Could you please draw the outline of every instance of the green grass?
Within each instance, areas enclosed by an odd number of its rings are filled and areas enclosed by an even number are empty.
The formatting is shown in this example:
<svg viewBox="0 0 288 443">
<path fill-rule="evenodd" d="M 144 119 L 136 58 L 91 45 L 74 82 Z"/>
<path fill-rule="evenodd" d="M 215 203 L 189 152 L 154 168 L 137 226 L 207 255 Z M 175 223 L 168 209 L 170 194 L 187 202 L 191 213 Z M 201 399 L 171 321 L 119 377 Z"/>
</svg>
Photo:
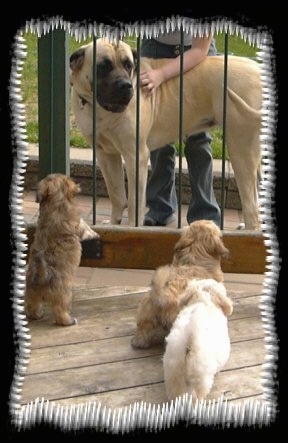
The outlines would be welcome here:
<svg viewBox="0 0 288 443">
<path fill-rule="evenodd" d="M 22 87 L 23 99 L 26 109 L 26 119 L 27 141 L 30 143 L 38 143 L 38 96 L 37 67 L 37 42 L 38 38 L 36 34 L 30 32 L 24 35 L 27 47 L 27 56 L 23 67 L 22 80 Z M 233 36 L 229 36 L 228 43 L 228 52 L 237 55 L 252 57 L 256 55 L 257 49 L 246 42 L 241 37 Z M 70 145 L 76 147 L 89 148 L 76 126 L 73 115 L 70 113 Z M 222 158 L 222 132 L 219 128 L 211 131 L 213 139 L 212 145 L 214 158 Z M 218 52 L 224 52 L 224 35 L 220 33 L 215 36 L 216 44 Z M 80 44 L 72 36 L 69 40 L 69 53 L 71 53 L 80 46 L 88 41 L 82 40 Z M 130 45 L 135 47 L 135 39 L 129 35 L 126 40 Z"/>
</svg>

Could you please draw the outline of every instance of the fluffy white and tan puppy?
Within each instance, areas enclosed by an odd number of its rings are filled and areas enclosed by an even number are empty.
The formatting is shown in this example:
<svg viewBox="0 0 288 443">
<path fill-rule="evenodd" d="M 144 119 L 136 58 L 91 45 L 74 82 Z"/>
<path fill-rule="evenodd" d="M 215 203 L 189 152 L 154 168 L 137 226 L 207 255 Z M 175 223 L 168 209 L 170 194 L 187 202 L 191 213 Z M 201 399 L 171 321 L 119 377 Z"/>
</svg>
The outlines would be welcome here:
<svg viewBox="0 0 288 443">
<path fill-rule="evenodd" d="M 80 263 L 82 250 L 81 240 L 99 237 L 80 216 L 77 209 L 76 197 L 81 188 L 68 176 L 58 173 L 48 175 L 38 183 L 36 200 L 39 204 L 39 215 L 34 238 L 29 251 L 26 280 L 25 303 L 25 309 L 27 316 L 31 321 L 43 317 L 43 303 L 49 304 L 57 324 L 63 326 L 73 325 L 78 321 L 70 315 L 72 299 L 72 289 L 75 272 Z"/>
<path fill-rule="evenodd" d="M 194 279 L 189 282 L 180 303 L 180 311 L 166 339 L 166 347 L 163 359 L 164 380 L 167 397 L 171 400 L 186 393 L 192 394 L 192 398 L 205 399 L 213 385 L 215 376 L 226 364 L 230 355 L 230 342 L 227 317 L 233 312 L 232 301 L 227 296 L 224 284 L 213 279 Z"/>
<path fill-rule="evenodd" d="M 212 221 L 208 220 L 198 220 L 183 228 L 179 239 L 175 245 L 173 259 L 171 265 L 160 266 L 153 274 L 149 292 L 147 292 L 141 301 L 138 308 L 136 320 L 137 327 L 134 335 L 131 341 L 132 347 L 145 348 L 155 344 L 163 343 L 165 338 L 168 334 L 180 310 L 181 302 L 190 281 L 194 279 L 213 279 L 219 282 L 223 282 L 223 273 L 221 267 L 221 259 L 227 256 L 229 252 L 225 246 L 222 239 L 222 233 L 218 226 Z"/>
</svg>

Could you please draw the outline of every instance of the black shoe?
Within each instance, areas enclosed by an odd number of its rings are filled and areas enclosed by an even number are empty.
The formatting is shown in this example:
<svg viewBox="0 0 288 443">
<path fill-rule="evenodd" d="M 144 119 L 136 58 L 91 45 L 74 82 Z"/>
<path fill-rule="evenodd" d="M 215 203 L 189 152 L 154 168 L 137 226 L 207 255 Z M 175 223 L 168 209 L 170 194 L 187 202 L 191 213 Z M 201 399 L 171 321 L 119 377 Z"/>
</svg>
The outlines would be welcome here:
<svg viewBox="0 0 288 443">
<path fill-rule="evenodd" d="M 145 216 L 144 221 L 144 226 L 152 226 L 165 227 L 166 225 L 171 223 L 176 220 L 176 217 L 174 213 L 166 219 L 164 223 L 159 222 L 148 216 Z"/>
<path fill-rule="evenodd" d="M 163 227 L 167 225 L 164 224 L 151 219 L 145 219 L 144 222 L 144 226 L 149 226 L 153 227 L 154 226 L 158 226 Z"/>
</svg>

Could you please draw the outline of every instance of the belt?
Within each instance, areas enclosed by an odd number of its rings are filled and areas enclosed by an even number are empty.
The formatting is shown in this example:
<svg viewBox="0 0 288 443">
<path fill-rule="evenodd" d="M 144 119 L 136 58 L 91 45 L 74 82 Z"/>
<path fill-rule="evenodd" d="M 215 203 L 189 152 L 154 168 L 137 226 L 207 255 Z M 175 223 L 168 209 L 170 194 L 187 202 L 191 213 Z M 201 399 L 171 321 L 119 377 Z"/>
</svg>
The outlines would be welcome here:
<svg viewBox="0 0 288 443">
<path fill-rule="evenodd" d="M 175 55 L 179 55 L 181 50 L 181 45 L 175 45 L 174 48 L 174 53 Z M 190 46 L 192 45 L 185 46 L 185 45 L 183 46 L 184 52 L 192 47 Z"/>
</svg>

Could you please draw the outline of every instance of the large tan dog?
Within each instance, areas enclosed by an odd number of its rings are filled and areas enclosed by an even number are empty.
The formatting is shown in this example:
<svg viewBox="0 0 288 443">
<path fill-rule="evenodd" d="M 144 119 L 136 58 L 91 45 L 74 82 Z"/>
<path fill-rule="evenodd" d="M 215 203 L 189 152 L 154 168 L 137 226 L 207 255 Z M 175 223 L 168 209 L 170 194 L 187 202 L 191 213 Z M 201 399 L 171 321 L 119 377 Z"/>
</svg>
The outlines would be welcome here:
<svg viewBox="0 0 288 443">
<path fill-rule="evenodd" d="M 96 89 L 96 153 L 99 166 L 102 171 L 112 205 L 111 224 L 121 224 L 123 210 L 127 207 L 122 158 L 124 159 L 128 181 L 128 219 L 130 225 L 143 224 L 144 218 L 146 184 L 150 151 L 179 139 L 179 77 L 166 81 L 150 97 L 139 89 L 139 108 L 137 108 L 137 96 L 135 60 L 135 53 L 127 43 L 120 41 L 116 44 L 104 39 L 97 39 L 96 74 L 97 78 Z M 226 121 L 227 146 L 238 187 L 242 204 L 243 216 L 246 229 L 259 229 L 258 204 L 258 177 L 261 166 L 260 132 L 261 122 L 262 90 L 259 63 L 245 57 L 228 56 L 227 116 Z M 223 106 L 224 56 L 209 56 L 194 69 L 184 74 L 183 87 L 184 91 L 183 114 L 183 137 L 222 125 L 223 121 Z M 72 109 L 79 129 L 92 147 L 93 140 L 93 43 L 89 43 L 73 53 L 70 58 L 70 78 L 72 89 Z M 136 146 L 137 134 L 136 125 L 137 109 L 139 109 L 140 124 L 139 133 L 139 160 L 138 213 L 136 209 Z M 157 59 L 140 58 L 140 71 L 154 68 L 167 62 L 165 59 Z"/>
</svg>

